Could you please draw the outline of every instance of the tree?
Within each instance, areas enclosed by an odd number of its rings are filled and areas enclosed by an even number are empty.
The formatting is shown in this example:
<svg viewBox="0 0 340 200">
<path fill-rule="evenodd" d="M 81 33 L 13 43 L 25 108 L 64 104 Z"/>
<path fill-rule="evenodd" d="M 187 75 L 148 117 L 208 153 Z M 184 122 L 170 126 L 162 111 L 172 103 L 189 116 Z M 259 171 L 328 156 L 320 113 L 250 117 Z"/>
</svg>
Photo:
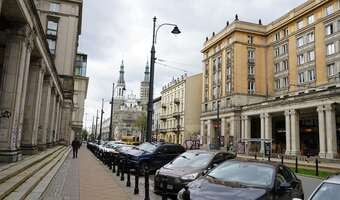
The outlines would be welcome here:
<svg viewBox="0 0 340 200">
<path fill-rule="evenodd" d="M 82 140 L 87 140 L 89 134 L 87 130 L 86 129 L 82 129 L 81 136 Z"/>
<path fill-rule="evenodd" d="M 145 140 L 144 139 L 145 132 L 147 125 L 147 117 L 145 112 L 142 112 L 137 118 L 135 122 L 134 123 L 134 127 L 143 134 L 141 134 L 142 136 L 141 141 Z"/>
</svg>

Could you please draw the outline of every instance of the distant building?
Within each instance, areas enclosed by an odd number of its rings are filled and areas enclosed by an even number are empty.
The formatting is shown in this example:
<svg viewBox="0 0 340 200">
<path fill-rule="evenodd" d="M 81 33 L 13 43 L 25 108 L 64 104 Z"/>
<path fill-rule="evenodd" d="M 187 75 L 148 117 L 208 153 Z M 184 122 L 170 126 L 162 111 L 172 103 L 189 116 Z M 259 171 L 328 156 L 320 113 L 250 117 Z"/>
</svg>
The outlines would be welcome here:
<svg viewBox="0 0 340 200">
<path fill-rule="evenodd" d="M 192 138 L 196 139 L 199 135 L 200 129 L 201 99 L 201 93 L 200 93 L 202 86 L 202 74 L 199 74 L 187 77 L 187 75 L 183 75 L 179 78 L 175 79 L 163 87 L 161 93 L 161 108 L 160 121 L 161 119 L 160 128 L 160 139 L 163 139 L 168 142 L 175 143 L 183 144 L 185 140 Z"/>
<path fill-rule="evenodd" d="M 152 124 L 152 128 L 153 138 L 157 140 L 159 140 L 160 132 L 160 123 L 161 125 L 160 116 L 162 111 L 161 102 L 161 96 L 156 98 L 153 101 L 153 116 L 152 120 L 153 120 Z"/>
</svg>

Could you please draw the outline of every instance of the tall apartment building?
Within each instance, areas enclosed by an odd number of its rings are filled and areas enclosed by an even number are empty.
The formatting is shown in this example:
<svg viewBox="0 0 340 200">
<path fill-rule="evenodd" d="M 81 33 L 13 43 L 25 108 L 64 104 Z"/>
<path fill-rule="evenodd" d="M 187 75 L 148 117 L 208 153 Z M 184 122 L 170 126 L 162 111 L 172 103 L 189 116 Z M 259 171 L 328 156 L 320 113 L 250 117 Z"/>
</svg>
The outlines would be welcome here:
<svg viewBox="0 0 340 200">
<path fill-rule="evenodd" d="M 160 117 L 162 109 L 161 104 L 161 95 L 153 100 L 153 109 L 152 126 L 152 134 L 153 134 L 152 138 L 155 138 L 153 139 L 157 140 L 159 139 L 160 131 L 160 123 L 161 125 Z"/>
<path fill-rule="evenodd" d="M 224 145 L 232 144 L 239 148 L 245 146 L 245 152 L 253 151 L 252 146 L 253 141 L 260 141 L 260 151 L 264 153 L 264 142 L 271 142 L 273 154 L 282 153 L 289 155 L 318 156 L 331 159 L 338 157 L 340 146 L 340 114 L 339 110 L 340 64 L 340 4 L 338 0 L 309 0 L 278 19 L 267 25 L 260 23 L 252 23 L 239 20 L 237 15 L 232 23 L 228 23 L 224 29 L 206 40 L 202 49 L 204 70 L 203 77 L 201 127 L 201 144 L 206 145 L 215 143 L 218 131 L 220 131 Z M 220 112 L 220 121 L 217 121 L 217 104 L 219 104 Z"/>
<path fill-rule="evenodd" d="M 196 91 L 201 91 L 202 74 L 198 74 L 188 77 L 184 75 L 172 81 L 162 88 L 161 95 L 161 107 L 162 107 L 160 115 L 160 134 L 159 139 L 162 139 L 168 142 L 175 143 L 183 144 L 186 139 L 190 139 L 191 136 L 196 138 L 199 134 L 200 128 L 199 121 L 200 123 L 200 115 L 201 111 L 200 107 L 201 101 L 201 93 Z"/>
<path fill-rule="evenodd" d="M 13 162 L 21 159 L 22 154 L 32 154 L 44 149 L 57 143 L 61 140 L 68 142 L 72 139 L 72 117 L 74 86 L 74 66 L 79 34 L 80 35 L 82 0 L 57 0 L 53 1 L 43 0 L 0 0 L 0 20 L 2 25 L 0 32 L 0 105 L 0 161 Z"/>
</svg>

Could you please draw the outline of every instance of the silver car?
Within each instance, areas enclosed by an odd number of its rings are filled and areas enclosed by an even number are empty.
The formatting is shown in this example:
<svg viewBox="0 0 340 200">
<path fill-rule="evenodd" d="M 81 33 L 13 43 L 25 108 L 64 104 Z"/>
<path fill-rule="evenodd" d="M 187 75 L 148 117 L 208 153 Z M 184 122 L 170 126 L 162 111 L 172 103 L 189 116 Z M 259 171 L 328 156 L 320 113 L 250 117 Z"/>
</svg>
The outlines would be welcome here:
<svg viewBox="0 0 340 200">
<path fill-rule="evenodd" d="M 309 198 L 309 200 L 335 200 L 340 199 L 340 175 L 335 175 L 323 181 L 315 190 Z"/>
</svg>

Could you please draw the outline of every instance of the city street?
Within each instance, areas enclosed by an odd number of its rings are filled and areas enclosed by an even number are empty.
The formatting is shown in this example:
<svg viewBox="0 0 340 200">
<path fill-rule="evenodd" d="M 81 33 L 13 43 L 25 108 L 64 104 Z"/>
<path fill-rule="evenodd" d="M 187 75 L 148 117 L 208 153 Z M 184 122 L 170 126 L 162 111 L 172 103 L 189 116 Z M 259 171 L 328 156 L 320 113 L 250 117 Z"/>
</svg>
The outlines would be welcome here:
<svg viewBox="0 0 340 200">
<path fill-rule="evenodd" d="M 56 175 L 51 182 L 46 191 L 43 195 L 43 199 L 49 200 L 60 199 L 70 199 L 75 200 L 82 199 L 108 199 L 123 200 L 139 200 L 144 199 L 144 179 L 142 176 L 139 181 L 139 195 L 133 195 L 134 187 L 134 176 L 131 176 L 131 187 L 126 187 L 126 175 L 125 177 L 125 181 L 120 181 L 120 177 L 118 177 L 106 166 L 99 160 L 83 145 L 80 149 L 78 159 L 72 159 L 72 152 L 71 152 Z M 305 196 L 308 197 L 321 181 L 317 179 L 301 176 L 298 177 L 303 181 Z M 150 176 L 150 199 L 155 200 L 160 200 L 161 197 L 153 193 L 153 176 Z"/>
</svg>

